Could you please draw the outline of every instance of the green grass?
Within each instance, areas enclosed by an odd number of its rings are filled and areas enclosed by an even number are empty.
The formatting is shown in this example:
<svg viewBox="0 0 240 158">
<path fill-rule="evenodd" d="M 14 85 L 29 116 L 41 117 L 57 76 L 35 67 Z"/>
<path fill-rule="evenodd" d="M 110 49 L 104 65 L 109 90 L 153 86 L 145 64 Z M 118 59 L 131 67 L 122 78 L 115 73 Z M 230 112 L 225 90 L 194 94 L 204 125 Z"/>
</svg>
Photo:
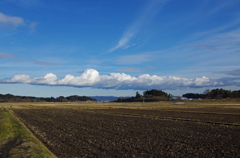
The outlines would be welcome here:
<svg viewBox="0 0 240 158">
<path fill-rule="evenodd" d="M 0 109 L 0 153 L 3 152 L 8 154 L 8 157 L 13 158 L 33 158 L 31 157 L 38 158 L 49 158 L 56 157 L 27 129 L 18 119 L 18 118 L 13 115 L 9 110 L 5 109 Z"/>
</svg>

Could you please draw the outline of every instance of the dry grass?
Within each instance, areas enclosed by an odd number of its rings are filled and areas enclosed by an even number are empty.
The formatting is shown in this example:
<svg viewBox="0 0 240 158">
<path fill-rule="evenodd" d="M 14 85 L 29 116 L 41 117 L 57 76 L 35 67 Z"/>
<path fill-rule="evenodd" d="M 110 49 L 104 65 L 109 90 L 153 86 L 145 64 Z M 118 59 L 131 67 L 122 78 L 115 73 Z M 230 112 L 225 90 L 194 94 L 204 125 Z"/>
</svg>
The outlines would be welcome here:
<svg viewBox="0 0 240 158">
<path fill-rule="evenodd" d="M 28 158 L 34 157 L 39 158 L 43 157 L 50 158 L 55 158 L 55 156 L 27 129 L 25 125 L 8 110 L 6 109 L 0 109 L 0 117 L 1 115 L 0 122 L 0 157 L 8 157 L 17 158 L 21 157 Z"/>
<path fill-rule="evenodd" d="M 175 104 L 175 102 L 166 101 L 163 101 L 159 102 L 154 102 L 142 103 L 138 102 L 130 103 L 114 103 L 110 102 L 106 103 L 96 103 L 76 102 L 59 102 L 55 103 L 47 102 L 25 102 L 15 103 L 17 102 L 11 103 L 10 102 L 4 103 L 0 103 L 0 108 L 7 108 L 20 109 L 24 108 L 28 109 L 43 108 L 64 108 L 85 109 L 99 109 L 114 108 L 118 108 L 139 109 L 173 109 L 178 108 L 176 109 L 183 108 L 234 108 L 240 108 L 240 102 L 238 101 L 208 101 L 185 101 L 184 104 Z"/>
</svg>

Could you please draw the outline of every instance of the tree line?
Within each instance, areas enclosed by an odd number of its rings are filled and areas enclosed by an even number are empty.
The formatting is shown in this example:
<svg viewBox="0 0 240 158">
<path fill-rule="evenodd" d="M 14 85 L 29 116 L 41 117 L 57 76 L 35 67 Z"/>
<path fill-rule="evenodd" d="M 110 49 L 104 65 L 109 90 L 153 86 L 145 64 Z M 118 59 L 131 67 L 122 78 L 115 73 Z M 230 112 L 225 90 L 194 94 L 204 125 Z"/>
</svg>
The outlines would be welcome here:
<svg viewBox="0 0 240 158">
<path fill-rule="evenodd" d="M 233 98 L 240 98 L 240 90 L 233 91 L 229 90 L 219 89 L 218 88 L 216 89 L 208 90 L 210 89 L 205 90 L 203 94 L 193 93 L 187 93 L 182 95 L 182 97 L 184 97 L 194 99 L 216 99 Z"/>
<path fill-rule="evenodd" d="M 40 97 L 24 96 L 17 96 L 10 94 L 5 94 L 7 95 L 0 94 L 0 102 L 69 102 L 86 101 L 98 101 L 95 99 L 90 97 L 84 96 L 73 95 L 71 96 L 66 97 L 62 96 L 54 98 L 55 97 Z"/>
<path fill-rule="evenodd" d="M 148 90 L 144 91 L 142 95 L 137 91 L 135 96 L 134 97 L 124 98 L 119 98 L 114 102 L 141 102 L 160 101 L 164 101 L 180 99 L 181 101 L 181 97 L 174 99 L 173 98 L 172 94 L 169 94 L 160 90 L 152 89 L 153 90 Z M 210 89 L 205 90 L 203 94 L 195 93 L 187 93 L 182 95 L 182 97 L 184 97 L 190 99 L 215 99 L 234 98 L 240 98 L 240 90 L 233 91 L 229 90 L 219 89 L 218 88 L 216 89 L 208 90 Z"/>
<path fill-rule="evenodd" d="M 98 101 L 95 99 L 90 97 L 74 95 L 66 97 L 62 96 L 56 97 L 57 98 L 51 97 L 42 97 L 22 96 L 17 96 L 10 94 L 5 94 L 7 95 L 0 94 L 0 102 L 67 102 L 88 101 Z M 151 90 L 147 90 L 142 93 L 144 94 L 141 94 L 137 91 L 135 96 L 131 97 L 121 97 L 114 101 L 116 102 L 144 102 L 157 101 L 161 101 L 174 100 L 171 98 L 173 98 L 172 94 L 169 94 L 160 90 L 153 89 Z M 195 93 L 186 93 L 181 96 L 190 99 L 214 99 L 235 98 L 240 98 L 240 90 L 233 91 L 229 90 L 219 89 L 215 89 L 209 90 L 210 89 L 205 90 L 203 94 Z"/>
<path fill-rule="evenodd" d="M 114 102 L 142 102 L 159 101 L 166 101 L 171 99 L 172 97 L 172 95 L 167 93 L 160 90 L 152 89 L 153 90 L 148 90 L 144 91 L 142 95 L 137 91 L 135 97 L 123 98 L 119 98 Z"/>
</svg>

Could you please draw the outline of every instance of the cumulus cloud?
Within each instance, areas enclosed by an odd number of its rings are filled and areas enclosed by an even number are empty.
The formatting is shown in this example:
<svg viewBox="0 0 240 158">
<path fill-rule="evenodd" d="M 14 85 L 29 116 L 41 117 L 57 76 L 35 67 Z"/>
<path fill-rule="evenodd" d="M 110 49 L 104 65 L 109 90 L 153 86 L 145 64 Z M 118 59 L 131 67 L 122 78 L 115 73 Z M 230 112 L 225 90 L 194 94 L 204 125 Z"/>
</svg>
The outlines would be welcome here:
<svg viewBox="0 0 240 158">
<path fill-rule="evenodd" d="M 55 74 L 51 73 L 48 73 L 42 77 L 40 77 L 34 78 L 30 80 L 32 82 L 29 82 L 33 84 L 37 84 L 52 85 L 56 85 L 57 77 Z"/>
<path fill-rule="evenodd" d="M 197 88 L 219 86 L 228 86 L 235 85 L 240 86 L 240 78 L 231 78 L 211 79 L 205 76 L 198 78 L 191 79 L 182 77 L 172 76 L 161 76 L 145 74 L 139 75 L 138 77 L 134 77 L 130 75 L 123 73 L 111 73 L 108 75 L 100 75 L 98 71 L 94 69 L 88 69 L 78 76 L 67 75 L 59 80 L 56 75 L 52 73 L 48 73 L 41 77 L 32 78 L 28 75 L 22 74 L 17 74 L 10 78 L 0 80 L 1 83 L 24 83 L 42 85 L 68 86 L 77 87 L 87 87 L 107 89 L 132 89 L 137 90 L 156 89 L 169 90 L 187 88 Z"/>
<path fill-rule="evenodd" d="M 15 75 L 9 79 L 3 80 L 3 82 L 14 83 L 32 83 L 32 80 L 30 76 L 29 75 L 21 74 L 17 74 Z"/>
</svg>

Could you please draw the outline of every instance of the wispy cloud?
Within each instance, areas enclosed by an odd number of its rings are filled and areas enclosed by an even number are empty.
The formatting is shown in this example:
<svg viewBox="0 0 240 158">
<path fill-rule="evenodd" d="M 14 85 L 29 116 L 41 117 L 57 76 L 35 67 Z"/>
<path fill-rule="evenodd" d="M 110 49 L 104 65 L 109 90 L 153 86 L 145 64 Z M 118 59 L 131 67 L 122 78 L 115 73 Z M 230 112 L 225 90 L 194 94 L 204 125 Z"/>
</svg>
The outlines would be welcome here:
<svg viewBox="0 0 240 158">
<path fill-rule="evenodd" d="M 12 16 L 6 15 L 2 13 L 0 13 L 0 24 L 4 26 L 12 25 L 13 26 L 17 27 L 23 25 L 25 25 L 24 19 L 22 17 Z"/>
<path fill-rule="evenodd" d="M 215 73 L 217 73 L 230 75 L 235 76 L 240 76 L 240 69 L 233 69 L 235 70 L 231 70 L 219 71 Z"/>
<path fill-rule="evenodd" d="M 118 68 L 120 69 L 116 69 L 116 71 L 127 72 L 141 72 L 141 70 L 137 68 Z"/>
<path fill-rule="evenodd" d="M 211 2 L 214 7 L 209 10 L 206 15 L 209 16 L 211 16 L 220 12 L 224 10 L 225 9 L 233 7 L 231 6 L 239 5 L 239 1 L 237 0 L 227 1 L 223 0 L 220 0 L 216 1 L 208 1 L 206 4 L 205 2 L 206 6 L 212 5 L 211 4 Z"/>
<path fill-rule="evenodd" d="M 39 23 L 40 22 L 35 22 L 37 21 L 33 22 L 29 24 L 30 32 L 32 33 L 36 31 L 36 27 Z"/>
<path fill-rule="evenodd" d="M 14 33 L 10 33 L 2 35 L 0 37 L 10 36 L 16 34 L 20 32 L 12 32 Z"/>
<path fill-rule="evenodd" d="M 42 61 L 34 60 L 28 60 L 22 59 L 19 57 L 15 56 L 11 54 L 5 53 L 1 53 L 0 51 L 0 58 L 1 58 L 16 59 L 14 60 L 18 59 L 18 61 L 31 62 L 36 65 L 48 66 L 51 65 L 60 65 L 55 63 Z"/>
<path fill-rule="evenodd" d="M 5 53 L 1 53 L 0 51 L 0 58 L 7 58 L 12 59 L 19 58 L 15 56 L 10 54 Z"/>
<path fill-rule="evenodd" d="M 145 69 L 153 70 L 157 70 L 157 68 L 152 66 L 149 66 Z"/>
<path fill-rule="evenodd" d="M 144 11 L 133 23 L 124 33 L 122 37 L 120 39 L 116 46 L 115 46 L 108 51 L 108 53 L 112 52 L 120 48 L 127 48 L 136 44 L 129 44 L 129 43 L 137 34 L 141 29 L 143 25 L 157 13 L 162 7 L 166 2 L 168 0 L 151 0 L 147 7 L 146 7 Z"/>
<path fill-rule="evenodd" d="M 207 45 L 196 45 L 195 47 L 199 48 L 213 50 L 217 50 L 215 48 Z"/>
<path fill-rule="evenodd" d="M 7 15 L 0 12 L 0 26 L 7 28 L 12 28 L 12 27 L 16 28 L 22 26 L 29 27 L 30 31 L 31 32 L 35 32 L 35 29 L 38 24 L 38 22 L 34 21 L 36 22 L 25 22 L 25 21 L 22 17 L 14 16 Z M 11 34 L 16 34 L 14 33 L 13 33 Z M 8 35 L 10 35 L 9 33 Z"/>
<path fill-rule="evenodd" d="M 240 53 L 240 50 L 236 50 L 236 51 L 232 53 L 236 54 L 234 53 Z"/>
<path fill-rule="evenodd" d="M 230 29 L 227 31 L 217 33 L 214 31 L 204 35 L 206 36 L 202 38 L 197 38 L 193 37 L 191 40 L 183 41 L 184 44 L 173 47 L 168 49 L 162 50 L 159 54 L 163 60 L 168 59 L 170 65 L 178 62 L 179 66 L 184 65 L 195 67 L 199 67 L 203 66 L 202 70 L 207 71 L 211 71 L 211 69 L 205 69 L 204 67 L 218 67 L 239 65 L 239 58 L 240 58 L 239 54 L 240 47 L 239 49 L 240 37 L 240 29 Z"/>
<path fill-rule="evenodd" d="M 193 35 L 195 36 L 190 39 L 191 40 L 194 38 L 196 40 L 203 38 L 204 38 L 225 32 L 226 34 L 226 32 L 230 32 L 232 30 L 237 26 L 239 26 L 240 22 L 240 16 L 238 15 L 232 19 L 235 19 L 229 22 L 224 25 L 220 25 L 219 27 L 215 28 L 205 31 L 198 32 Z M 210 16 L 209 13 L 208 15 Z"/>
<path fill-rule="evenodd" d="M 8 1 L 19 6 L 24 7 L 28 7 L 39 6 L 41 4 L 40 0 L 6 0 Z"/>
<path fill-rule="evenodd" d="M 230 86 L 234 85 L 236 86 L 240 86 L 240 77 L 225 78 L 213 79 L 203 76 L 204 77 L 196 78 L 192 79 L 188 78 L 173 76 L 161 76 L 145 74 L 140 75 L 136 77 L 131 76 L 124 73 L 112 73 L 109 75 L 100 75 L 98 71 L 93 69 L 87 69 L 79 76 L 67 75 L 61 79 L 58 79 L 56 75 L 52 73 L 48 73 L 41 77 L 32 78 L 28 75 L 24 74 L 17 74 L 10 78 L 0 80 L 1 83 L 22 83 L 42 85 L 68 86 L 77 87 L 87 87 L 107 89 L 129 89 L 140 90 L 153 89 L 151 88 L 166 90 L 193 88 L 198 88 L 220 86 Z"/>
<path fill-rule="evenodd" d="M 32 60 L 33 63 L 37 65 L 49 66 L 50 65 L 57 65 L 59 64 L 47 62 L 40 61 Z"/>
</svg>

